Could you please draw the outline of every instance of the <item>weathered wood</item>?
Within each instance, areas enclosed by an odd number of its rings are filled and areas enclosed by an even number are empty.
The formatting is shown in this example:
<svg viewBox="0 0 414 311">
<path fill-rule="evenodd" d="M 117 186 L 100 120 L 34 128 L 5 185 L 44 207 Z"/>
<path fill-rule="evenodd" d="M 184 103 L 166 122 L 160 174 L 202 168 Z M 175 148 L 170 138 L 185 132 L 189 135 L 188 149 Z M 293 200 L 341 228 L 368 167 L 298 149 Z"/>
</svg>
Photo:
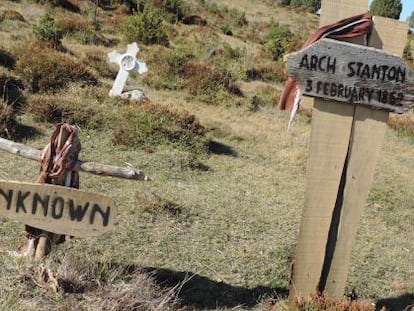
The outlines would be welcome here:
<svg viewBox="0 0 414 311">
<path fill-rule="evenodd" d="M 384 138 L 389 113 L 385 111 L 372 109 L 368 107 L 360 106 L 356 106 L 353 129 L 348 158 L 346 172 L 345 184 L 337 229 L 335 236 L 330 238 L 335 240 L 334 252 L 329 264 L 330 265 L 324 288 L 326 295 L 339 298 L 343 297 L 350 265 L 351 255 L 360 221 L 362 216 L 373 180 L 377 163 L 381 153 L 381 149 Z"/>
<path fill-rule="evenodd" d="M 76 167 L 77 170 L 97 175 L 117 177 L 117 178 L 121 178 L 137 180 L 149 180 L 149 176 L 146 176 L 144 172 L 135 168 L 129 168 L 106 165 L 94 162 L 86 161 L 78 160 Z M 2 150 L 31 160 L 40 161 L 41 159 L 41 151 L 26 145 L 12 141 L 0 137 L 0 150 Z"/>
<path fill-rule="evenodd" d="M 293 269 L 293 276 L 291 281 L 290 292 L 291 302 L 296 297 L 305 297 L 317 291 L 323 265 L 327 238 L 332 216 L 332 211 L 335 204 L 349 143 L 354 109 L 352 105 L 345 105 L 335 102 L 327 104 L 323 101 L 316 100 L 314 105 L 307 172 L 305 199 L 305 205 L 303 211 L 299 236 L 296 248 L 295 263 Z"/>
<path fill-rule="evenodd" d="M 368 0 L 357 0 L 347 1 L 330 0 L 321 2 L 321 7 L 320 26 L 323 26 L 334 23 L 342 19 L 346 18 L 360 14 L 366 13 L 368 9 Z"/>
<path fill-rule="evenodd" d="M 51 252 L 54 241 L 58 241 L 61 236 L 57 234 L 53 233 L 46 232 L 42 232 L 38 238 L 38 242 L 35 251 L 35 259 L 41 259 Z M 70 135 L 70 133 L 66 126 L 61 126 L 58 138 L 57 148 L 62 148 Z M 53 180 L 53 184 L 57 185 L 66 186 L 70 186 L 70 178 L 71 174 L 69 172 L 65 174 L 56 179 Z"/>
<path fill-rule="evenodd" d="M 312 129 L 308 162 L 305 198 L 305 202 L 298 241 L 296 248 L 295 263 L 293 267 L 291 284 L 289 292 L 290 303 L 295 307 L 296 298 L 308 298 L 310 294 L 319 291 L 321 277 L 325 261 L 326 246 L 334 208 L 336 204 L 337 196 L 341 183 L 351 132 L 354 109 L 352 105 L 345 104 L 335 101 L 331 101 L 315 97 L 312 119 Z M 322 13 L 320 21 L 320 26 L 333 23 L 339 20 L 362 13 L 366 11 L 358 8 L 363 1 L 368 8 L 367 0 L 322 0 Z M 355 38 L 353 42 L 362 42 L 363 38 Z"/>
<path fill-rule="evenodd" d="M 398 113 L 403 113 L 414 107 L 414 101 L 407 101 L 407 95 L 411 97 L 414 94 L 407 94 L 401 90 L 406 91 L 410 88 L 414 88 L 414 77 L 412 72 L 402 59 L 394 55 L 375 48 L 357 45 L 330 39 L 323 39 L 301 51 L 290 55 L 287 61 L 288 75 L 292 76 L 299 83 L 304 95 L 335 100 L 340 102 L 361 104 Z"/>
<path fill-rule="evenodd" d="M 374 26 L 373 30 L 369 38 L 369 46 L 384 50 L 401 58 L 407 41 L 408 31 L 408 23 L 393 19 L 379 16 L 373 16 L 373 20 Z"/>
<path fill-rule="evenodd" d="M 345 188 L 343 192 L 343 203 L 340 210 L 341 214 L 337 228 L 336 236 L 330 238 L 335 241 L 335 249 L 330 260 L 329 273 L 326 278 L 325 291 L 327 296 L 342 298 L 343 296 L 350 264 L 352 250 L 361 218 L 374 176 L 376 165 L 380 156 L 382 144 L 385 136 L 386 124 L 389 116 L 388 112 L 381 110 L 375 110 L 358 105 L 355 110 L 353 132 L 349 153 Z M 391 19 L 374 17 L 375 28 L 369 44 L 377 48 L 383 48 L 396 55 L 402 56 L 407 34 L 407 23 L 402 22 Z M 369 160 L 366 159 L 369 153 Z"/>
<path fill-rule="evenodd" d="M 115 204 L 112 199 L 104 195 L 87 192 L 80 190 L 55 185 L 26 183 L 6 181 L 0 181 L 0 215 L 26 224 L 40 229 L 60 234 L 81 237 L 87 237 L 100 235 L 110 230 L 115 223 L 117 209 Z"/>
</svg>

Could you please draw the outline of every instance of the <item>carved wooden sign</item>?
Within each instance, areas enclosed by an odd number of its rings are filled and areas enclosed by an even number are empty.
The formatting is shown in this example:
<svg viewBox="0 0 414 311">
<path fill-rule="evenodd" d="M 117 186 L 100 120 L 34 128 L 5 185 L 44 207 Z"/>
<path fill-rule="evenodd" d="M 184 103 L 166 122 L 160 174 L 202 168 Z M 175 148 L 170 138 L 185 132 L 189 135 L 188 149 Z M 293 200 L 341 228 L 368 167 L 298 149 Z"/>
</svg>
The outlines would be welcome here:
<svg viewBox="0 0 414 311">
<path fill-rule="evenodd" d="M 300 86 L 304 95 L 335 100 L 342 102 L 363 104 L 397 113 L 402 113 L 414 107 L 414 77 L 412 72 L 401 58 L 378 49 L 330 39 L 323 39 L 296 53 L 290 54 L 287 61 L 288 75 L 294 78 Z"/>
<path fill-rule="evenodd" d="M 80 237 L 87 237 L 100 235 L 110 230 L 113 226 L 115 222 L 117 209 L 112 199 L 103 195 L 90 193 L 72 188 L 47 184 L 38 184 L 4 181 L 0 181 L 0 215 L 15 220 L 20 221 L 28 225 L 55 233 Z"/>
</svg>

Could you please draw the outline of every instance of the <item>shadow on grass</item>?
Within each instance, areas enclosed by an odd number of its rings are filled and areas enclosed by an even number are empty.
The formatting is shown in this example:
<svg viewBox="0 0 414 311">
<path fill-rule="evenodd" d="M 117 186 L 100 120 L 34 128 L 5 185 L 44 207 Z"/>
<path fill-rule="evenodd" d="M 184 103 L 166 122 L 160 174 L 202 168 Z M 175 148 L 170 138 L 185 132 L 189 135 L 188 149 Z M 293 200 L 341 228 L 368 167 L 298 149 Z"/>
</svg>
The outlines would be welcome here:
<svg viewBox="0 0 414 311">
<path fill-rule="evenodd" d="M 400 295 L 402 296 L 388 298 L 380 299 L 376 302 L 376 310 L 381 310 L 385 306 L 386 310 L 399 311 L 407 310 L 411 311 L 411 307 L 414 307 L 414 293 L 406 293 L 408 294 Z"/>
<path fill-rule="evenodd" d="M 251 289 L 247 288 L 233 286 L 222 282 L 218 282 L 191 272 L 179 272 L 167 269 L 153 268 L 144 268 L 144 271 L 150 273 L 161 286 L 172 287 L 183 284 L 181 290 L 177 293 L 182 305 L 204 310 L 205 309 L 230 308 L 241 306 L 251 308 L 258 304 L 262 298 L 276 296 L 282 298 L 287 297 L 288 293 L 287 288 L 274 288 L 259 286 Z"/>
<path fill-rule="evenodd" d="M 216 154 L 231 156 L 236 157 L 238 156 L 237 152 L 231 147 L 222 143 L 212 140 L 209 143 L 208 147 L 210 152 Z"/>
<path fill-rule="evenodd" d="M 18 122 L 14 130 L 13 136 L 13 140 L 20 142 L 25 140 L 33 138 L 40 134 L 41 134 L 38 130 L 32 127 L 24 125 Z"/>
</svg>

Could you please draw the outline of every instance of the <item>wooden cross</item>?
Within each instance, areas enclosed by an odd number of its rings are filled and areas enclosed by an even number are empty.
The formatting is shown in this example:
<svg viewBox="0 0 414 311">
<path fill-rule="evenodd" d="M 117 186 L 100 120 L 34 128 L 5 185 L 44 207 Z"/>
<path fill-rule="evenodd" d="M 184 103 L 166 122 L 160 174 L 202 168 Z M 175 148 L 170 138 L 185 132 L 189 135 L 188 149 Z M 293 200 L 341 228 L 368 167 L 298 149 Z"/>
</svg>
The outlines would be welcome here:
<svg viewBox="0 0 414 311">
<path fill-rule="evenodd" d="M 120 68 L 112 88 L 109 93 L 109 96 L 113 97 L 121 95 L 126 82 L 130 72 L 137 72 L 140 74 L 147 73 L 148 69 L 145 63 L 136 60 L 136 54 L 138 53 L 139 49 L 135 42 L 127 45 L 127 49 L 126 53 L 122 54 L 115 51 L 108 53 L 109 61 L 112 63 L 119 64 Z"/>
<path fill-rule="evenodd" d="M 294 302 L 297 297 L 307 298 L 311 293 L 322 292 L 327 296 L 343 298 L 350 263 L 351 253 L 364 206 L 370 190 L 381 149 L 390 110 L 375 109 L 358 103 L 347 104 L 334 100 L 315 98 L 313 106 L 311 135 L 306 187 L 305 200 L 290 287 L 290 300 Z M 369 45 L 401 56 L 406 40 L 408 25 L 398 21 L 374 16 L 374 31 L 370 38 Z M 345 18 L 365 13 L 368 7 L 368 0 L 322 0 L 320 27 Z M 329 88 L 325 90 L 323 85 L 314 85 L 323 93 L 329 93 Z M 357 38 L 353 43 L 365 44 L 363 38 Z M 383 101 L 391 103 L 390 97 Z M 394 101 L 403 101 L 400 97 Z M 329 41 L 321 44 L 329 45 Z"/>
</svg>

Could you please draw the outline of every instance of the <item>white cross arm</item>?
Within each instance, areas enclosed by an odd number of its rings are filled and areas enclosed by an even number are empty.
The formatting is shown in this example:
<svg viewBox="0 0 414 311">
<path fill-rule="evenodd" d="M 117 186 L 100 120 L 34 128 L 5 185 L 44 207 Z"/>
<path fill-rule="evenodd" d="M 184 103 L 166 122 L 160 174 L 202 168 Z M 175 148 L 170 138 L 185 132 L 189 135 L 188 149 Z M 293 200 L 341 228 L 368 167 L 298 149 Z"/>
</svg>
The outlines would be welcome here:
<svg viewBox="0 0 414 311">
<path fill-rule="evenodd" d="M 110 96 L 118 96 L 121 94 L 130 72 L 137 72 L 141 74 L 148 72 L 148 67 L 147 69 L 146 63 L 137 61 L 136 55 L 139 51 L 138 45 L 134 41 L 134 43 L 128 45 L 126 53 L 122 54 L 115 51 L 108 53 L 108 57 L 110 62 L 119 65 L 120 68 L 117 76 L 115 80 L 112 88 L 109 93 Z"/>
</svg>

